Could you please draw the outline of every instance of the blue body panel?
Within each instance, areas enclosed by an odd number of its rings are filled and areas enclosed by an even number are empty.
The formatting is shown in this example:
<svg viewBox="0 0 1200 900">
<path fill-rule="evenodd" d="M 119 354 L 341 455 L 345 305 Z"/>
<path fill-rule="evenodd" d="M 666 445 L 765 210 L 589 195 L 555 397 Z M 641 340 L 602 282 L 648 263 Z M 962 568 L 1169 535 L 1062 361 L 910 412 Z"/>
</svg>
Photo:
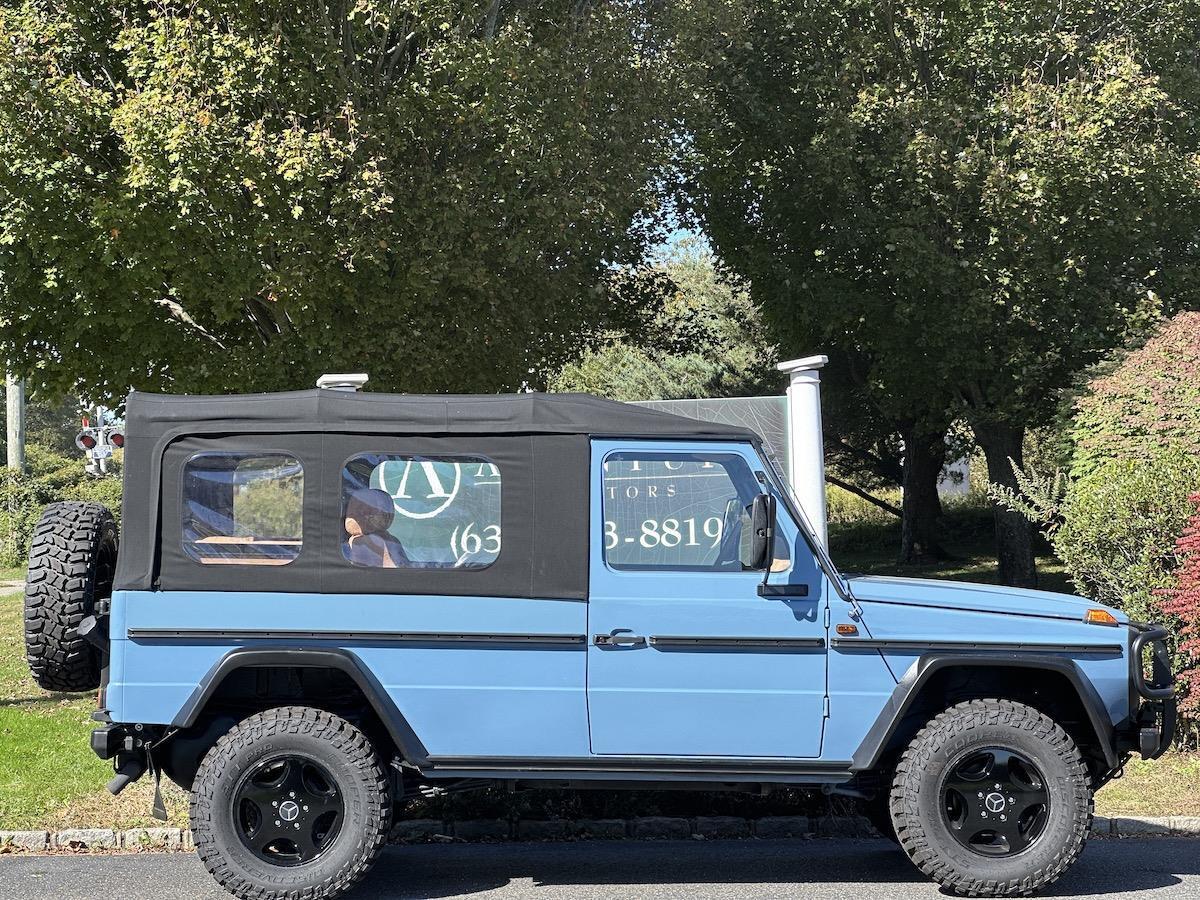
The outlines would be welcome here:
<svg viewBox="0 0 1200 900">
<path fill-rule="evenodd" d="M 944 606 L 908 602 L 902 599 L 883 601 L 863 600 L 856 579 L 853 583 L 873 639 L 927 642 L 976 642 L 985 647 L 989 643 L 1024 645 L 1024 653 L 1036 653 L 1050 659 L 1071 660 L 1096 689 L 1113 723 L 1121 722 L 1129 713 L 1129 665 L 1124 652 L 1059 652 L 1053 649 L 1057 645 L 1124 645 L 1126 629 L 1084 624 L 1081 613 L 1072 619 L 1008 615 L 952 607 L 955 583 L 940 583 L 929 592 L 939 597 Z M 881 650 L 894 676 L 901 679 L 923 654 L 923 650 Z M 965 585 L 964 602 L 971 602 L 973 585 Z M 1048 603 L 1064 595 L 1046 594 Z M 1096 606 L 1082 601 L 1088 609 Z"/>
<path fill-rule="evenodd" d="M 820 757 L 826 689 L 826 647 L 785 650 L 756 647 L 659 647 L 647 643 L 634 647 L 588 647 L 588 698 L 593 752 L 601 754 L 691 756 Z M 604 515 L 601 502 L 592 505 L 589 618 L 589 635 L 628 629 L 644 638 L 660 635 L 699 638 L 743 638 L 826 639 L 825 609 L 829 601 L 826 579 L 785 511 L 781 510 L 777 527 L 791 549 L 792 564 L 788 572 L 773 574 L 771 582 L 804 585 L 809 591 L 806 597 L 759 597 L 757 591 L 762 573 L 695 571 L 615 571 L 604 562 Z M 695 452 L 695 445 L 670 442 L 594 441 L 592 449 L 592 497 L 601 497 L 603 459 L 611 453 L 623 451 Z M 749 445 L 713 444 L 703 447 L 705 453 L 743 455 L 752 469 L 764 468 Z"/>
<path fill-rule="evenodd" d="M 169 724 L 207 673 L 231 649 L 247 646 L 281 646 L 278 640 L 133 641 L 124 637 L 128 628 L 211 629 L 288 629 L 397 632 L 538 633 L 582 636 L 586 628 L 586 603 L 571 601 L 460 597 L 187 592 L 119 592 L 113 597 L 112 650 L 108 702 L 116 721 Z M 431 755 L 578 756 L 589 753 L 584 687 L 586 658 L 583 645 L 408 646 L 357 640 L 343 644 L 289 640 L 285 646 L 342 646 L 359 658 L 386 690 Z"/>
<path fill-rule="evenodd" d="M 1065 595 L 970 584 L 877 578 L 851 578 L 861 617 L 821 568 L 784 503 L 779 506 L 778 530 L 791 554 L 788 570 L 771 574 L 770 584 L 806 588 L 805 596 L 759 596 L 760 572 L 612 569 L 604 558 L 603 462 L 613 452 L 719 453 L 740 456 L 756 472 L 767 468 L 749 443 L 645 441 L 629 439 L 592 442 L 589 580 L 588 601 L 484 597 L 291 593 L 252 590 L 270 572 L 246 567 L 246 592 L 120 591 L 112 597 L 110 670 L 106 696 L 113 722 L 169 725 L 225 654 L 242 647 L 337 647 L 353 655 L 378 680 L 431 756 L 568 760 L 613 757 L 769 758 L 844 763 L 853 757 L 905 675 L 926 651 L 909 647 L 837 648 L 832 640 L 837 625 L 857 627 L 857 637 L 873 641 L 1019 644 L 1052 658 L 1071 660 L 1096 689 L 1113 724 L 1129 717 L 1129 663 L 1121 651 L 1080 652 L 1077 646 L 1123 644 L 1127 630 L 1083 624 L 1083 612 L 1096 604 Z M 398 642 L 385 636 L 398 633 L 562 637 L 559 643 Z M 635 646 L 597 646 L 592 637 L 625 629 L 648 640 Z M 201 631 L 207 636 L 128 637 L 129 629 Z M 278 630 L 355 633 L 352 637 L 312 638 L 269 636 Z M 650 643 L 651 636 L 673 636 L 675 645 Z"/>
<path fill-rule="evenodd" d="M 989 584 L 892 577 L 860 576 L 849 578 L 854 594 L 861 601 L 877 601 L 883 603 L 898 603 L 932 609 L 968 609 L 1011 616 L 1031 616 L 1040 618 L 1063 619 L 1079 624 L 1087 609 L 1102 608 L 1095 602 L 1072 595 Z M 1104 607 L 1120 622 L 1128 622 L 1127 615 L 1115 609 Z"/>
<path fill-rule="evenodd" d="M 879 652 L 845 652 L 831 650 L 828 661 L 830 703 L 824 745 L 824 756 L 830 760 L 850 760 L 866 735 L 891 697 L 898 681 Z M 852 616 L 853 608 L 834 592 L 831 601 L 831 634 L 836 634 L 837 625 L 854 626 L 867 637 L 872 636 L 869 615 L 857 619 Z"/>
</svg>

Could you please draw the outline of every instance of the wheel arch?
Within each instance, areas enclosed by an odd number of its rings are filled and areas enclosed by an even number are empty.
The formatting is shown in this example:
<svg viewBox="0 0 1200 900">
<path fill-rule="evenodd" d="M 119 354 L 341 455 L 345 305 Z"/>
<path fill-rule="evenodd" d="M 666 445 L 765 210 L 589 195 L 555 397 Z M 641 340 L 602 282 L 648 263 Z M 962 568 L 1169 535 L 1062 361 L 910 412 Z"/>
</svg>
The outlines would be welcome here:
<svg viewBox="0 0 1200 900">
<path fill-rule="evenodd" d="M 1056 712 L 1069 720 L 1064 725 L 1078 744 L 1092 752 L 1097 767 L 1108 773 L 1121 765 L 1114 742 L 1114 728 L 1099 694 L 1073 660 L 1041 654 L 962 654 L 924 654 L 908 668 L 853 756 L 851 769 L 865 773 L 885 766 L 932 716 L 961 700 L 989 696 L 1026 702 L 1053 716 Z"/>
<path fill-rule="evenodd" d="M 352 651 L 339 648 L 253 647 L 230 650 L 210 668 L 171 722 L 172 727 L 182 730 L 194 728 L 209 711 L 212 701 L 221 696 L 222 689 L 232 677 L 249 670 L 323 670 L 344 675 L 361 696 L 403 760 L 419 769 L 427 765 L 428 755 L 426 749 L 390 696 L 368 668 Z"/>
</svg>

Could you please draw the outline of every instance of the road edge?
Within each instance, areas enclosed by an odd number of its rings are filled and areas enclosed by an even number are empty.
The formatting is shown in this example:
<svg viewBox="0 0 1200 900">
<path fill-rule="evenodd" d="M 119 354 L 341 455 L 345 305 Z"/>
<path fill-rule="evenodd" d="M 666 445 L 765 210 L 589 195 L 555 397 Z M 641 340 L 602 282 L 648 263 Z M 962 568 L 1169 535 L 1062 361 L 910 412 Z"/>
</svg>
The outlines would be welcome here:
<svg viewBox="0 0 1200 900">
<path fill-rule="evenodd" d="M 389 837 L 392 844 L 596 840 L 666 840 L 876 838 L 878 834 L 865 818 L 853 816 L 827 817 L 782 816 L 751 819 L 723 816 L 687 818 L 647 817 L 628 819 L 560 820 L 479 820 L 449 821 L 413 818 L 396 823 Z M 193 847 L 190 829 L 154 827 L 126 829 L 85 829 L 0 831 L 0 853 L 192 851 Z M 1200 837 L 1200 816 L 1150 817 L 1096 817 L 1093 822 L 1091 837 L 1117 838 Z"/>
</svg>

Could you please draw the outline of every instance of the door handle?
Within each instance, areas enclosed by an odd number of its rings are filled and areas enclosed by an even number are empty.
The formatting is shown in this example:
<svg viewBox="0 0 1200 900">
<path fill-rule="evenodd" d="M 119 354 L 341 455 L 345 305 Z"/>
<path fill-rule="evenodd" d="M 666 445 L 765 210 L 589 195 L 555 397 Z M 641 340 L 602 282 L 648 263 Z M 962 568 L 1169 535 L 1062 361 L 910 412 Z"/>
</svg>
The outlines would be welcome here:
<svg viewBox="0 0 1200 900">
<path fill-rule="evenodd" d="M 614 629 L 608 634 L 597 634 L 592 638 L 595 646 L 641 646 L 646 644 L 646 637 L 632 634 L 632 629 Z"/>
</svg>

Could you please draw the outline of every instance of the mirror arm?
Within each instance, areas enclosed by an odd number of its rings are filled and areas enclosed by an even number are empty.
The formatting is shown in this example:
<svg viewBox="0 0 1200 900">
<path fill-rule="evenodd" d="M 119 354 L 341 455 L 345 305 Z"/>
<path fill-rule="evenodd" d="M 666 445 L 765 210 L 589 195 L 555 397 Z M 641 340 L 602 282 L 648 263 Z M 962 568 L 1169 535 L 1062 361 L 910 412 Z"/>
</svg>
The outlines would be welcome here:
<svg viewBox="0 0 1200 900">
<path fill-rule="evenodd" d="M 768 584 L 769 577 L 774 559 L 773 555 L 774 541 L 774 530 L 772 526 L 767 529 L 767 551 L 763 568 L 763 576 L 760 588 L 760 594 L 762 593 L 761 588 L 765 588 Z"/>
</svg>

